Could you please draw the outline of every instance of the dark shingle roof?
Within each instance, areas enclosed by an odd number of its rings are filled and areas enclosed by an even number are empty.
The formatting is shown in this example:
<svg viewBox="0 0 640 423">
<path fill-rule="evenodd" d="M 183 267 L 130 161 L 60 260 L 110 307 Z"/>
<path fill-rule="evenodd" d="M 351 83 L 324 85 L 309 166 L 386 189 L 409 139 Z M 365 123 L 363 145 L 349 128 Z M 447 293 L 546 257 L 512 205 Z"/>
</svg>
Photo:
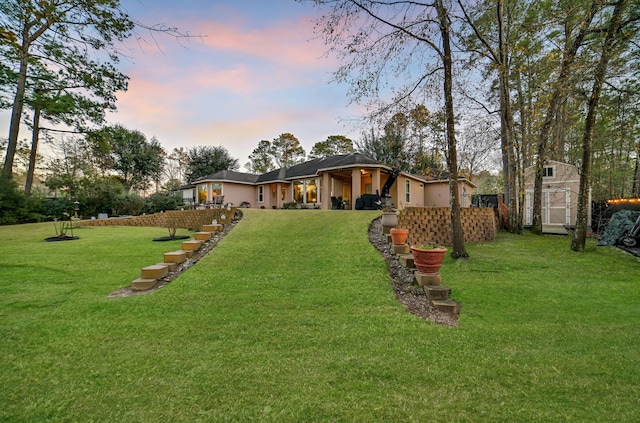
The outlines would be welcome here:
<svg viewBox="0 0 640 423">
<path fill-rule="evenodd" d="M 285 168 L 281 168 L 262 174 L 257 178 L 256 183 L 279 182 L 286 182 L 285 175 Z"/>
<path fill-rule="evenodd" d="M 223 170 L 208 176 L 197 179 L 194 183 L 202 182 L 207 181 L 224 181 L 241 183 L 252 184 L 256 183 L 260 175 L 238 172 L 230 170 Z"/>
<path fill-rule="evenodd" d="M 287 169 L 281 168 L 260 175 L 226 170 L 201 178 L 193 182 L 195 184 L 210 181 L 222 181 L 251 184 L 259 184 L 277 182 L 286 182 L 297 179 L 317 176 L 319 171 L 333 169 L 337 169 L 348 168 L 358 166 L 370 166 L 392 169 L 383 163 L 365 156 L 359 152 L 346 155 L 337 155 L 313 159 L 293 166 Z"/>
<path fill-rule="evenodd" d="M 287 168 L 285 176 L 287 180 L 310 176 L 316 176 L 318 172 L 324 170 L 346 168 L 363 165 L 368 166 L 384 167 L 390 169 L 390 167 L 381 162 L 370 158 L 359 153 L 354 153 L 346 155 L 337 155 L 315 159 Z"/>
</svg>

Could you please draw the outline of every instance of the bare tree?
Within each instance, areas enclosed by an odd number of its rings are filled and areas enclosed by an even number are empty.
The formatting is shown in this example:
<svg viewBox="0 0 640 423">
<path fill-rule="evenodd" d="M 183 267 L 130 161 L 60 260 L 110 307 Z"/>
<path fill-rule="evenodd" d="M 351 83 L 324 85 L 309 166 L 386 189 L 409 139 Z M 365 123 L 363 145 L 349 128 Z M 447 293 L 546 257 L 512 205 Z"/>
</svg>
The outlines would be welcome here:
<svg viewBox="0 0 640 423">
<path fill-rule="evenodd" d="M 453 69 L 451 5 L 441 0 L 426 3 L 394 0 L 383 1 L 365 0 L 306 0 L 328 9 L 328 13 L 318 20 L 318 26 L 331 52 L 337 54 L 343 63 L 335 73 L 336 80 L 350 83 L 350 95 L 355 102 L 363 102 L 374 98 L 374 103 L 389 89 L 393 94 L 391 107 L 376 109 L 373 114 L 382 113 L 398 106 L 421 103 L 412 98 L 432 88 L 431 84 L 441 82 L 439 92 L 444 100 L 445 118 L 445 130 L 447 146 L 446 158 L 450 174 L 451 214 L 453 241 L 452 258 L 468 258 L 464 243 L 464 234 L 461 221 L 458 188 L 458 164 L 453 97 Z"/>
</svg>

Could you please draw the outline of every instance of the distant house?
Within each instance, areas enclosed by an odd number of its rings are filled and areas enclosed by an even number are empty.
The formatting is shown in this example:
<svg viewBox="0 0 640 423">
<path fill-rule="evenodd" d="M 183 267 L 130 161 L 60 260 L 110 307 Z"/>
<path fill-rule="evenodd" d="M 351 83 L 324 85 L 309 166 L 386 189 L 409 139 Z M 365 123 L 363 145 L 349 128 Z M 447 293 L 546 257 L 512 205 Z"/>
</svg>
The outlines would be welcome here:
<svg viewBox="0 0 640 423">
<path fill-rule="evenodd" d="M 295 203 L 302 207 L 317 207 L 323 209 L 342 208 L 355 209 L 356 200 L 366 194 L 378 194 L 394 170 L 391 167 L 359 153 L 345 154 L 314 159 L 285 169 L 282 168 L 259 175 L 232 171 L 222 171 L 193 181 L 196 203 L 202 205 L 213 204 L 216 197 L 224 196 L 224 204 L 230 203 L 237 205 L 248 203 L 251 207 L 280 208 L 286 203 Z M 391 187 L 389 193 L 396 208 L 432 206 L 449 206 L 448 181 L 437 181 L 424 177 L 401 172 Z M 461 203 L 469 205 L 470 201 L 462 201 L 472 194 L 473 184 L 465 180 L 461 184 Z M 440 191 L 446 186 L 446 196 Z M 430 191 L 434 192 L 432 196 L 428 195 Z"/>
<path fill-rule="evenodd" d="M 550 160 L 544 163 L 543 174 L 542 197 L 542 217 L 543 233 L 566 233 L 565 226 L 570 227 L 575 226 L 577 215 L 580 175 L 576 166 L 562 162 Z M 532 226 L 533 199 L 535 172 L 535 167 L 531 166 L 525 169 L 525 226 Z M 591 226 L 591 198 L 589 198 L 588 220 L 587 224 Z"/>
</svg>

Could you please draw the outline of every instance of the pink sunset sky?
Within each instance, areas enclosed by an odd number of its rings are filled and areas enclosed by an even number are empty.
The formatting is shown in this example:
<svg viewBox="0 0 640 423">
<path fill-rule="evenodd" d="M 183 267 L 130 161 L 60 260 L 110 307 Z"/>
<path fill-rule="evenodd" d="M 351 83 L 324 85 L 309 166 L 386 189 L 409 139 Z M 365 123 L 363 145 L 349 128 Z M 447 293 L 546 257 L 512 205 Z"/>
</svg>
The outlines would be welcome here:
<svg viewBox="0 0 640 423">
<path fill-rule="evenodd" d="M 359 136 L 342 121 L 358 114 L 348 108 L 347 87 L 331 82 L 333 72 L 337 66 L 335 60 L 325 57 L 326 47 L 313 31 L 315 11 L 311 5 L 287 0 L 121 0 L 122 7 L 134 19 L 147 25 L 163 24 L 176 27 L 191 34 L 194 38 L 177 40 L 171 37 L 138 30 L 139 37 L 130 39 L 122 49 L 127 57 L 121 60 L 120 69 L 130 77 L 128 92 L 118 94 L 117 112 L 108 114 L 108 124 L 118 123 L 143 132 L 150 140 L 154 135 L 169 154 L 176 147 L 190 147 L 206 145 L 224 146 L 242 167 L 248 160 L 248 156 L 262 139 L 271 140 L 286 132 L 294 134 L 308 153 L 316 142 L 325 140 L 329 135 L 346 135 L 355 140 Z M 4 138 L 8 133 L 9 113 L 0 114 L 0 126 Z M 30 139 L 30 134 L 26 127 L 20 131 L 20 139 Z"/>
</svg>

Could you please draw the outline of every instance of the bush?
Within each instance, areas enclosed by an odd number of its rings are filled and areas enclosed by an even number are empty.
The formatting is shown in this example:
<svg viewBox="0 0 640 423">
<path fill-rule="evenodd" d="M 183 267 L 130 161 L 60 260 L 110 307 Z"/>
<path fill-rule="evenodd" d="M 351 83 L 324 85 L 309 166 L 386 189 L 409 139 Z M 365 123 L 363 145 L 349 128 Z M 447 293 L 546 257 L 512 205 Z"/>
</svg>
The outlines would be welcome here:
<svg viewBox="0 0 640 423">
<path fill-rule="evenodd" d="M 9 224 L 22 223 L 27 213 L 25 205 L 26 202 L 24 193 L 19 190 L 15 181 L 9 178 L 4 177 L 0 177 L 0 224 Z"/>
<path fill-rule="evenodd" d="M 183 206 L 182 196 L 180 192 L 168 191 L 170 192 L 160 192 L 150 195 L 146 200 L 142 211 L 149 214 L 169 210 L 175 210 L 182 206 Z"/>
</svg>

